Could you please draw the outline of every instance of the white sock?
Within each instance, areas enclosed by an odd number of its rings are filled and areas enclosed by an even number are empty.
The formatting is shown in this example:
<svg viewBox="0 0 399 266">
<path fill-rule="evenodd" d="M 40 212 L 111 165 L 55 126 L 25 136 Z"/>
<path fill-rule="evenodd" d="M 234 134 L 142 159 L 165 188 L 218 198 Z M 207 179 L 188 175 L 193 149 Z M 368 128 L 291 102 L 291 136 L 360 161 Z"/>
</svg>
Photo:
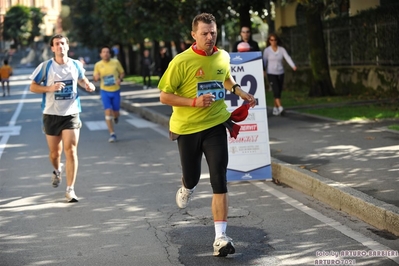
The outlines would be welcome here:
<svg viewBox="0 0 399 266">
<path fill-rule="evenodd" d="M 57 174 L 60 174 L 64 165 L 63 163 L 59 163 L 59 165 L 58 169 L 55 169 L 55 170 Z"/>
<path fill-rule="evenodd" d="M 224 234 L 225 234 L 227 226 L 227 221 L 216 221 L 214 222 L 215 232 L 215 239 L 219 238 L 220 237 Z"/>
<path fill-rule="evenodd" d="M 66 190 L 67 192 L 75 189 L 74 188 L 73 186 L 72 186 L 67 186 Z"/>
<path fill-rule="evenodd" d="M 193 192 L 195 190 L 196 186 L 191 189 L 186 188 L 184 185 L 185 184 L 182 184 L 182 188 L 186 190 L 186 191 L 190 191 Z"/>
</svg>

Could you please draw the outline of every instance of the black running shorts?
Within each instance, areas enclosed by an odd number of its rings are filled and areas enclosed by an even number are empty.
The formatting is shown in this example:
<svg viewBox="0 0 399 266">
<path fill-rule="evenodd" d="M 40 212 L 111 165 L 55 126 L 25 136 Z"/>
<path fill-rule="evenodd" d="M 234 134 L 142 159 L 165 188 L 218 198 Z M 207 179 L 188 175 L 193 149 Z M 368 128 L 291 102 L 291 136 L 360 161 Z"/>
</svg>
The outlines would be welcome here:
<svg viewBox="0 0 399 266">
<path fill-rule="evenodd" d="M 74 114 L 66 116 L 62 116 L 43 114 L 43 128 L 45 135 L 59 136 L 63 130 L 74 129 L 80 129 L 82 125 L 79 115 L 80 114 Z"/>
</svg>

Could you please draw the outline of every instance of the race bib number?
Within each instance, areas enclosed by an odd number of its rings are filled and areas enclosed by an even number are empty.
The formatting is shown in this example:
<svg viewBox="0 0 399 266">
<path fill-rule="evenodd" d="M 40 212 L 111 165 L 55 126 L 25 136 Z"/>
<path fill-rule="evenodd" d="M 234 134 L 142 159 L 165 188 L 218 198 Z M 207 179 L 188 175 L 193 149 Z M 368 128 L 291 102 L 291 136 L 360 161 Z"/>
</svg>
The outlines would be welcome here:
<svg viewBox="0 0 399 266">
<path fill-rule="evenodd" d="M 104 75 L 103 80 L 105 86 L 112 86 L 116 84 L 115 78 L 114 75 L 107 75 L 109 76 L 105 76 Z"/>
<path fill-rule="evenodd" d="M 201 95 L 210 93 L 214 95 L 216 100 L 224 99 L 225 97 L 225 89 L 222 82 L 218 81 L 209 81 L 205 82 L 199 82 L 197 85 L 197 97 L 200 97 Z"/>
<path fill-rule="evenodd" d="M 62 90 L 55 92 L 55 100 L 68 100 L 73 99 L 73 81 L 71 80 L 67 80 L 63 81 L 58 81 L 55 83 L 60 82 L 61 82 L 65 84 L 65 86 Z"/>
</svg>

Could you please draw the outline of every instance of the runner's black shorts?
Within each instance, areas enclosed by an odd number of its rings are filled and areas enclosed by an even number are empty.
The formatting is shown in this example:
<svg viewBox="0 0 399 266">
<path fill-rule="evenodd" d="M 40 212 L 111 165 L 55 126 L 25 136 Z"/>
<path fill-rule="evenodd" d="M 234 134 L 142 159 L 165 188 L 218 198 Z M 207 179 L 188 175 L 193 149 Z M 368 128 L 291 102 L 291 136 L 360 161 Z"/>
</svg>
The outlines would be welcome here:
<svg viewBox="0 0 399 266">
<path fill-rule="evenodd" d="M 200 179 L 202 158 L 204 153 L 208 165 L 212 190 L 214 194 L 223 194 L 228 192 L 227 187 L 227 179 L 226 175 L 228 162 L 228 148 L 226 127 L 222 124 L 210 128 L 196 133 L 185 135 L 180 135 L 177 139 L 181 162 L 183 178 L 183 183 L 186 188 L 191 189 L 197 185 Z"/>
<path fill-rule="evenodd" d="M 71 129 L 80 129 L 82 125 L 79 115 L 80 114 L 74 114 L 66 116 L 62 116 L 54 115 L 43 114 L 43 129 L 45 134 L 47 135 L 56 136 L 60 136 L 62 131 L 64 130 Z"/>
</svg>

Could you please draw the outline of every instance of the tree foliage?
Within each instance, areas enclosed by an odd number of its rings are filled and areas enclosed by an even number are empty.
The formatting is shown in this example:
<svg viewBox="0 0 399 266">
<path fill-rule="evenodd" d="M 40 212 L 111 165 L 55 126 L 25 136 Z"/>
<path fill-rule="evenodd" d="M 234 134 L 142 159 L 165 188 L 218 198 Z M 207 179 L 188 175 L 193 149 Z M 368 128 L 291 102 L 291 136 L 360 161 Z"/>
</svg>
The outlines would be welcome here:
<svg viewBox="0 0 399 266">
<path fill-rule="evenodd" d="M 63 23 L 63 27 L 69 31 L 69 38 L 73 41 L 78 41 L 82 43 L 86 46 L 90 48 L 94 48 L 99 46 L 104 43 L 106 43 L 111 40 L 111 37 L 104 33 L 103 24 L 103 18 L 99 16 L 98 11 L 98 7 L 95 0 L 88 0 L 84 1 L 76 0 L 65 0 L 63 1 L 70 9 L 62 14 Z M 66 24 L 69 22 L 71 24 Z"/>
<path fill-rule="evenodd" d="M 13 40 L 15 45 L 17 46 L 29 38 L 29 32 L 28 25 L 30 18 L 30 8 L 20 5 L 15 5 L 9 9 L 5 16 L 3 24 L 3 38 L 6 40 Z"/>
<path fill-rule="evenodd" d="M 15 5 L 10 8 L 6 13 L 2 27 L 3 27 L 3 38 L 6 40 L 13 40 L 15 46 L 22 44 L 29 44 L 33 42 L 34 38 L 41 35 L 40 28 L 40 24 L 42 24 L 44 15 L 45 15 L 39 8 L 33 7 L 30 8 L 25 6 L 19 5 Z"/>
<path fill-rule="evenodd" d="M 28 43 L 32 43 L 35 37 L 37 37 L 41 36 L 41 32 L 40 25 L 41 24 L 43 23 L 43 19 L 45 15 L 45 13 L 41 12 L 40 8 L 32 7 L 30 9 L 30 25 L 31 23 L 30 30 L 30 35 Z"/>
<path fill-rule="evenodd" d="M 195 15 L 204 12 L 212 13 L 216 18 L 218 26 L 227 25 L 227 35 L 236 36 L 239 32 L 239 18 L 246 19 L 245 25 L 251 25 L 250 10 L 254 9 L 261 10 L 265 5 L 265 0 L 254 0 L 244 4 L 238 0 L 87 0 L 83 1 L 77 0 L 63 0 L 64 4 L 69 6 L 71 12 L 63 17 L 63 26 L 70 24 L 69 31 L 69 37 L 89 47 L 98 47 L 104 44 L 118 44 L 128 49 L 121 49 L 122 54 L 125 50 L 131 54 L 132 45 L 139 44 L 143 48 L 144 40 L 148 39 L 154 42 L 156 48 L 159 41 L 167 43 L 173 42 L 176 44 L 187 41 L 192 41 L 191 34 L 191 22 Z M 176 49 L 179 53 L 181 48 L 177 44 Z M 133 57 L 127 61 L 134 62 Z"/>
<path fill-rule="evenodd" d="M 72 24 L 71 33 L 78 40 L 89 46 L 98 46 L 99 42 L 104 41 L 111 40 L 116 43 L 131 44 L 136 43 L 140 43 L 145 39 L 171 41 L 190 39 L 191 23 L 194 16 L 202 12 L 208 12 L 213 14 L 216 18 L 219 26 L 237 18 L 245 20 L 242 24 L 251 25 L 250 16 L 250 10 L 260 11 L 265 8 L 265 0 L 256 0 L 243 2 L 239 0 L 88 0 L 84 1 L 76 0 L 63 0 L 64 4 L 70 6 L 71 11 L 69 16 Z"/>
</svg>

